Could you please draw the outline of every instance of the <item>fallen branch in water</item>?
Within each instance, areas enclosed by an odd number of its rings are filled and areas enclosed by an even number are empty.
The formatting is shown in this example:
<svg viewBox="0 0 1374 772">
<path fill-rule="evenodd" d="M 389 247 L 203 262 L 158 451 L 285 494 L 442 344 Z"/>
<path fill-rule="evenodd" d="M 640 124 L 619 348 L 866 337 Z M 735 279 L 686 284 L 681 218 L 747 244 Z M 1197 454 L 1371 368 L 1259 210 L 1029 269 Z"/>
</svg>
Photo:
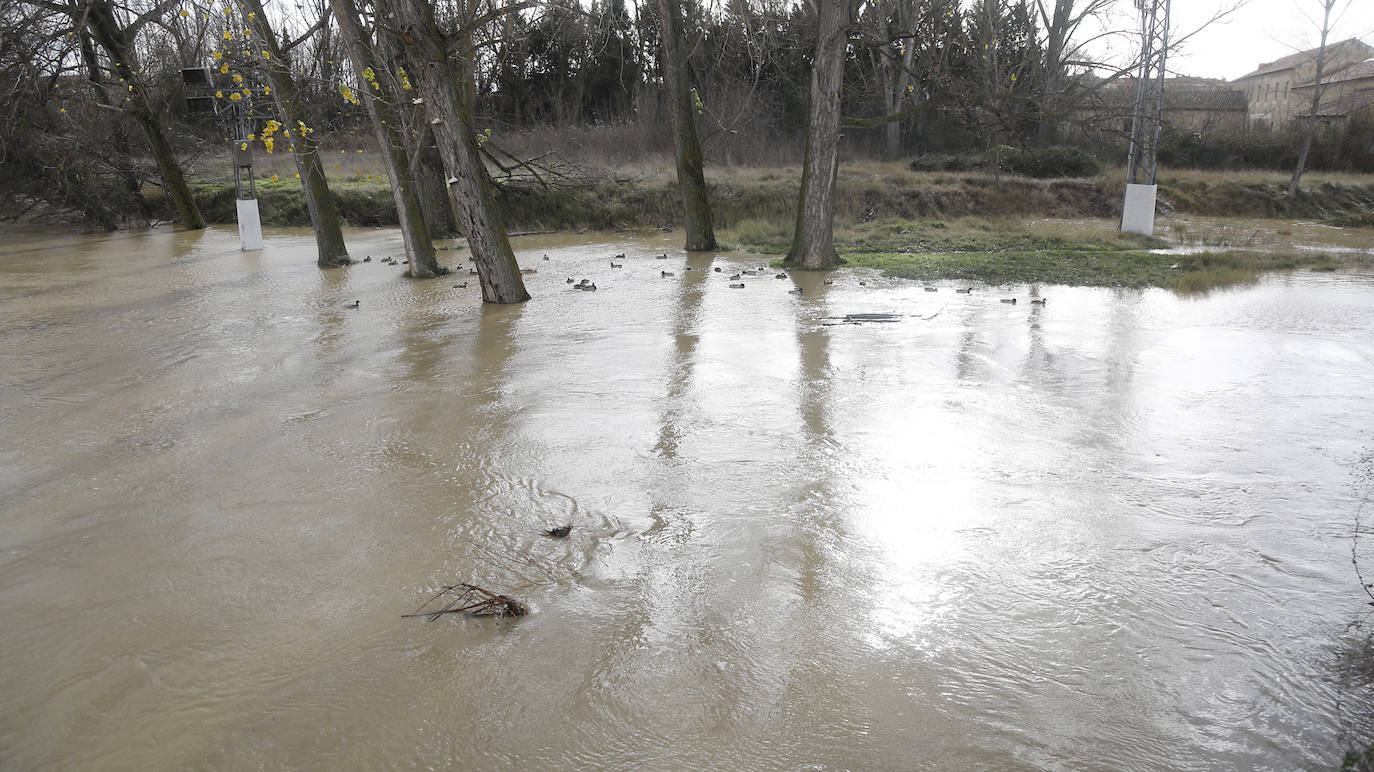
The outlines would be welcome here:
<svg viewBox="0 0 1374 772">
<path fill-rule="evenodd" d="M 496 617 L 500 618 L 522 616 L 529 614 L 528 607 L 512 598 L 471 584 L 461 583 L 445 588 L 421 605 L 414 613 L 402 615 L 403 618 L 425 617 L 428 621 L 432 621 L 443 615 L 466 612 L 475 617 Z M 450 594 L 454 597 L 437 610 L 425 611 L 424 608 L 436 600 Z"/>
</svg>

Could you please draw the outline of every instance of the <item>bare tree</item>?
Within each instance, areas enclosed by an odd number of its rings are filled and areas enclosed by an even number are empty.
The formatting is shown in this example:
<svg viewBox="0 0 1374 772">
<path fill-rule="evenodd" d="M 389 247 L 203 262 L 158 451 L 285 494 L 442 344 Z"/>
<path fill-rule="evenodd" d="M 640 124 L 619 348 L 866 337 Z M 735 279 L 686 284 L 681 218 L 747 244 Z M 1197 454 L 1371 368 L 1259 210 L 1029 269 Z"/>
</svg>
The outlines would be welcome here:
<svg viewBox="0 0 1374 772">
<path fill-rule="evenodd" d="M 292 139 L 291 145 L 311 218 L 317 244 L 317 264 L 321 267 L 335 267 L 351 263 L 343 236 L 336 200 L 328 184 L 311 127 L 307 125 L 300 85 L 291 74 L 287 49 L 278 43 L 260 0 L 241 0 L 246 28 L 261 46 L 262 65 L 272 90 L 271 94 L 278 114 L 284 118 Z M 322 17 L 319 26 L 328 27 L 327 18 Z"/>
<path fill-rule="evenodd" d="M 387 166 L 391 189 L 406 250 L 410 262 L 408 274 L 413 277 L 428 278 L 446 274 L 447 270 L 439 265 L 420 196 L 420 185 L 405 146 L 400 100 L 405 98 L 404 79 L 390 76 L 389 70 L 383 66 L 365 35 L 354 0 L 330 0 L 342 37 L 346 43 L 356 72 L 360 73 L 364 82 L 361 86 L 362 97 L 374 135 L 377 139 Z"/>
<path fill-rule="evenodd" d="M 462 10 L 456 30 L 448 33 L 441 27 L 428 0 L 380 0 L 381 23 L 394 25 L 401 43 L 404 68 L 413 81 L 447 169 L 461 229 L 466 236 L 486 303 L 519 303 L 529 298 L 496 204 L 493 185 L 483 161 L 472 122 L 472 38 L 475 27 L 514 10 L 514 6 L 482 12 L 477 0 Z"/>
<path fill-rule="evenodd" d="M 1316 0 L 1322 11 L 1322 18 L 1320 26 L 1320 43 L 1316 54 L 1313 91 L 1307 121 L 1303 129 L 1303 139 L 1298 159 L 1287 189 L 1287 195 L 1290 200 L 1296 197 L 1301 177 L 1304 172 L 1316 129 L 1318 113 L 1327 84 L 1323 83 L 1323 78 L 1327 56 L 1327 44 L 1332 22 L 1333 11 L 1341 0 Z M 1345 7 L 1349 6 L 1349 0 L 1346 0 Z"/>
<path fill-rule="evenodd" d="M 1057 138 L 1060 120 L 1077 102 L 1078 95 L 1067 76 L 1070 66 L 1089 64 L 1083 60 L 1083 47 L 1100 37 L 1095 36 L 1087 40 L 1076 39 L 1076 33 L 1087 20 L 1100 17 L 1115 5 L 1115 0 L 1053 0 L 1053 7 L 1047 7 L 1045 0 L 1036 0 L 1036 7 L 1044 32 L 1043 70 L 1039 85 L 1039 140 L 1041 144 L 1052 144 Z"/>
<path fill-rule="evenodd" d="M 178 213 L 182 226 L 188 229 L 204 229 L 205 223 L 186 182 L 183 173 L 152 104 L 139 60 L 135 41 L 143 27 L 167 14 L 175 4 L 174 0 L 161 0 L 126 24 L 121 21 L 121 10 L 110 0 L 67 0 L 57 3 L 46 0 L 28 0 L 34 5 L 67 14 L 78 34 L 89 34 L 104 52 L 110 64 L 111 75 L 118 82 L 124 102 L 108 97 L 108 106 L 122 110 L 134 120 L 147 138 L 166 191 Z M 92 67 L 91 76 L 99 90 L 104 90 L 103 78 L 98 67 Z"/>
<path fill-rule="evenodd" d="M 854 0 L 818 0 L 817 31 L 809 97 L 809 106 L 800 192 L 793 242 L 786 260 L 802 270 L 823 270 L 832 268 L 840 262 L 833 236 L 834 196 L 838 171 L 842 88 L 849 29 L 854 15 Z"/>
<path fill-rule="evenodd" d="M 917 20 L 925 11 L 929 4 L 915 0 L 879 0 L 866 7 L 875 16 L 871 23 L 879 43 L 869 48 L 884 110 L 884 152 L 889 157 L 900 155 L 902 124 L 906 112 L 904 108 L 913 92 L 913 69 L 917 48 Z"/>
<path fill-rule="evenodd" d="M 658 0 L 661 33 L 662 75 L 666 92 L 676 151 L 677 178 L 686 222 L 686 250 L 691 251 L 709 251 L 717 248 L 711 209 L 704 177 L 702 153 L 696 130 L 695 113 L 697 109 L 688 77 L 688 66 L 682 42 L 682 19 L 678 0 Z"/>
</svg>

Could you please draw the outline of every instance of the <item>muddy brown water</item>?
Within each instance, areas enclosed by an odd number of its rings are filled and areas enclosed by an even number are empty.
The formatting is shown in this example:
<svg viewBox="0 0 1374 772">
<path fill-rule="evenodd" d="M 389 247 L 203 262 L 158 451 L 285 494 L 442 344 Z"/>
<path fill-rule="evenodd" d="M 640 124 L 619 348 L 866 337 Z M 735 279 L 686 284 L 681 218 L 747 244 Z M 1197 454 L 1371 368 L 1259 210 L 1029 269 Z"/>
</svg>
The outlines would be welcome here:
<svg viewBox="0 0 1374 772">
<path fill-rule="evenodd" d="M 854 271 L 774 280 L 771 269 L 731 290 L 728 275 L 762 261 L 731 254 L 684 257 L 676 236 L 519 239 L 534 301 L 516 307 L 483 307 L 468 276 L 417 283 L 376 262 L 320 272 L 308 237 L 276 232 L 263 252 L 240 253 L 233 230 L 196 233 L 8 234 L 0 249 L 0 762 L 5 769 L 337 768 L 574 769 L 1118 769 L 1315 768 L 1338 761 L 1346 726 L 1366 711 L 1336 675 L 1361 605 L 1348 554 L 1355 502 L 1345 461 L 1370 442 L 1374 385 L 1374 277 L 1303 272 L 1196 299 L 1158 291 L 980 286 L 966 296 Z M 518 596 L 533 612 L 522 619 L 402 619 L 440 587 L 468 581 Z M 352 231 L 353 255 L 399 253 L 394 231 Z M 896 324 L 834 324 L 845 313 L 902 313 Z M 597 292 L 570 290 L 565 278 L 596 280 Z M 563 541 L 539 533 L 567 522 L 575 527 Z"/>
</svg>

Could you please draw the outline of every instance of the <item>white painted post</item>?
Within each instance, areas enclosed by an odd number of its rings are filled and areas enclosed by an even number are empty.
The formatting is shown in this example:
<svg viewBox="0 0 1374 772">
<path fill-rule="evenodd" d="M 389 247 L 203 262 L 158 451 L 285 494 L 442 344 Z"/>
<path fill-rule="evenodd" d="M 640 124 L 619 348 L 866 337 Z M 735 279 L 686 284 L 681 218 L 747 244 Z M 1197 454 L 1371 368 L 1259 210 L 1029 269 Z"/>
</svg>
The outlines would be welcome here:
<svg viewBox="0 0 1374 772">
<path fill-rule="evenodd" d="M 1156 206 L 1157 186 L 1152 184 L 1127 184 L 1122 212 L 1121 231 L 1149 236 L 1153 234 Z"/>
<path fill-rule="evenodd" d="M 257 198 L 241 199 L 236 200 L 241 249 L 245 251 L 258 250 L 263 248 L 263 239 Z"/>
</svg>

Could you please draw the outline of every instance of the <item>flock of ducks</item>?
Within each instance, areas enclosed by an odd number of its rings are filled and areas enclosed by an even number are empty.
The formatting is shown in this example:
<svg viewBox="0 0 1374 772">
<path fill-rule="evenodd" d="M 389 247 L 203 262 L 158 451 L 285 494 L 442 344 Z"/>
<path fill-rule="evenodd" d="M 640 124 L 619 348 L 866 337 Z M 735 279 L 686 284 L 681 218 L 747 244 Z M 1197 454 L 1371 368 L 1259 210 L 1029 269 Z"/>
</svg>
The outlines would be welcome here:
<svg viewBox="0 0 1374 772">
<path fill-rule="evenodd" d="M 756 268 L 742 269 L 728 277 L 732 289 L 745 289 L 744 277 L 765 275 L 767 271 L 766 265 Z M 582 291 L 594 291 L 598 289 L 595 282 L 584 277 L 579 281 L 569 276 L 565 281 L 572 289 Z M 625 266 L 626 254 L 620 253 L 613 256 L 609 261 L 610 269 L 621 269 Z M 391 265 L 407 265 L 409 261 L 396 261 L 394 257 L 388 256 L 381 259 L 379 263 Z M 954 289 L 957 294 L 972 294 L 974 287 L 962 287 Z M 999 299 L 1002 304 L 1016 305 L 1019 300 L 1015 297 Z M 1033 305 L 1045 305 L 1047 301 L 1043 298 L 1032 298 L 1028 302 Z M 674 277 L 676 272 L 660 269 L 660 278 Z M 775 273 L 773 279 L 784 280 L 790 277 L 786 272 Z M 793 295 L 804 295 L 803 287 L 796 287 L 788 292 Z M 355 300 L 345 306 L 347 308 L 360 308 L 361 300 Z M 926 285 L 923 288 L 925 292 L 939 292 L 939 287 Z M 451 285 L 454 289 L 462 289 L 468 287 L 468 281 Z M 531 268 L 521 269 L 521 274 L 535 274 L 538 270 Z M 668 260 L 669 254 L 663 253 L 654 256 L 659 260 Z M 828 279 L 822 281 L 822 285 L 833 285 L 835 281 Z M 361 262 L 372 262 L 372 256 L 367 254 Z M 723 269 L 717 266 L 712 269 L 715 273 L 723 273 Z M 544 254 L 541 261 L 551 261 L 549 254 Z M 467 275 L 472 276 L 479 273 L 474 269 L 470 269 Z M 683 271 L 693 271 L 693 266 L 684 266 Z M 861 280 L 857 283 L 861 286 L 867 286 L 866 282 Z M 460 264 L 455 270 L 462 269 Z"/>
</svg>

